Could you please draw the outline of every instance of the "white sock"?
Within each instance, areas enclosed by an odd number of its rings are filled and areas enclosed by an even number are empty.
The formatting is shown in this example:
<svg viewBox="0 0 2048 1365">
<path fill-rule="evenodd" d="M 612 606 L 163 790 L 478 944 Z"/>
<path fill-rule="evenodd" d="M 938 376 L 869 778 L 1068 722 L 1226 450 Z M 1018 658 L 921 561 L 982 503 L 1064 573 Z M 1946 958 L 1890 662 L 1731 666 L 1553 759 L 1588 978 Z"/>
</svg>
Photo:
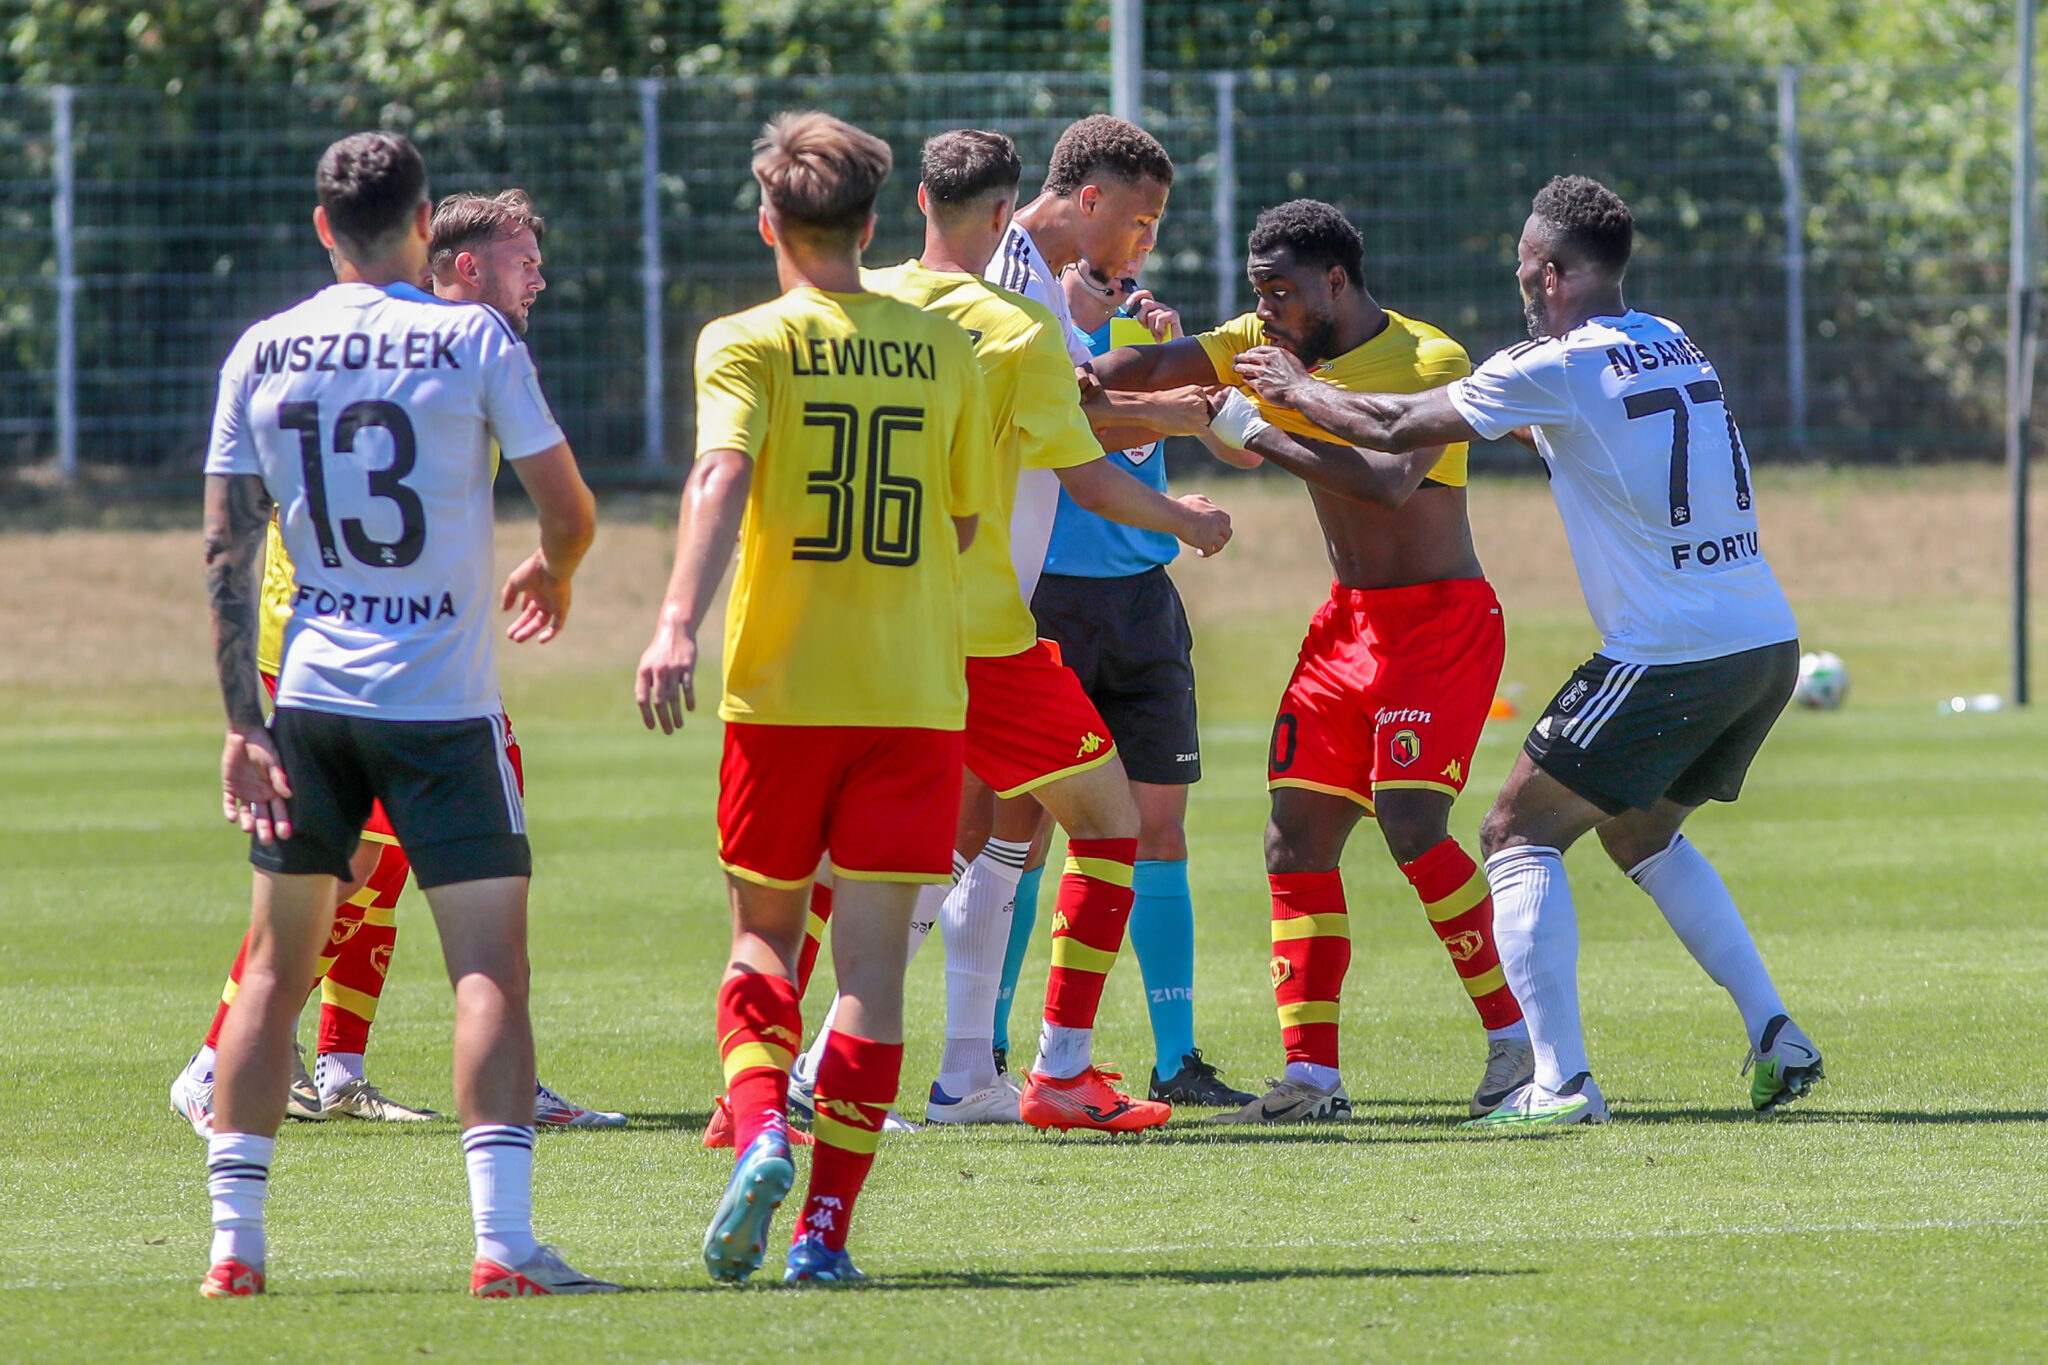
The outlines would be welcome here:
<svg viewBox="0 0 2048 1365">
<path fill-rule="evenodd" d="M 313 1075 L 315 1083 L 324 1101 L 333 1097 L 351 1081 L 363 1079 L 364 1073 L 364 1055 L 360 1053 L 323 1053 L 316 1055 Z"/>
<path fill-rule="evenodd" d="M 247 1133 L 215 1132 L 208 1140 L 208 1190 L 211 1201 L 214 1233 L 210 1255 L 212 1264 L 231 1258 L 260 1271 L 265 1264 L 266 1248 L 263 1209 L 276 1139 Z"/>
<path fill-rule="evenodd" d="M 210 1082 L 214 1079 L 214 1072 L 217 1062 L 217 1052 L 213 1046 L 203 1046 L 188 1063 L 187 1072 L 203 1083 Z"/>
<path fill-rule="evenodd" d="M 1528 1042 L 1530 1035 L 1526 1019 L 1520 1019 L 1509 1025 L 1499 1028 L 1491 1028 L 1484 1030 L 1489 1042 L 1505 1040 Z"/>
<path fill-rule="evenodd" d="M 1579 1073 L 1589 1071 L 1582 1029 L 1576 977 L 1578 942 L 1574 906 L 1559 849 L 1541 846 L 1519 846 L 1499 851 L 1486 860 L 1485 870 L 1494 901 L 1496 941 L 1506 980 L 1522 1007 L 1534 1050 L 1535 1082 L 1554 1092 Z"/>
<path fill-rule="evenodd" d="M 940 925 L 945 945 L 947 994 L 946 1045 L 937 1082 L 942 1091 L 957 1098 L 994 1084 L 997 1079 L 992 1056 L 994 1015 L 1019 882 L 1031 843 L 991 839 L 962 874 L 941 908 Z"/>
<path fill-rule="evenodd" d="M 1031 1069 L 1035 1072 L 1057 1079 L 1075 1078 L 1088 1069 L 1092 1061 L 1092 1029 L 1073 1028 L 1042 1021 L 1037 1056 Z"/>
<path fill-rule="evenodd" d="M 950 893 L 950 885 L 931 883 L 920 887 L 910 923 L 906 957 L 906 967 L 915 959 L 941 918 L 943 904 Z M 967 865 L 956 850 L 954 857 L 954 878 L 956 883 Z"/>
<path fill-rule="evenodd" d="M 840 1004 L 841 998 L 836 993 L 822 1021 L 819 1031 L 808 1049 L 800 1055 L 793 1067 L 793 1075 L 807 1084 L 814 1081 L 829 1041 Z"/>
<path fill-rule="evenodd" d="M 1287 1062 L 1285 1073 L 1287 1078 L 1313 1085 L 1324 1092 L 1333 1091 L 1341 1081 L 1341 1075 L 1338 1068 L 1315 1063 Z"/>
<path fill-rule="evenodd" d="M 1788 1013 L 1741 916 L 1718 872 L 1681 833 L 1662 851 L 1630 869 L 1628 875 L 1652 898 L 1675 933 L 1705 972 L 1734 998 L 1752 1046 L 1758 1043 L 1771 1018 Z"/>
<path fill-rule="evenodd" d="M 463 1130 L 462 1141 L 469 1183 L 478 1258 L 488 1258 L 508 1268 L 515 1268 L 533 1257 L 538 1244 L 532 1229 L 531 1195 L 534 1131 L 532 1126 L 480 1125 Z"/>
</svg>

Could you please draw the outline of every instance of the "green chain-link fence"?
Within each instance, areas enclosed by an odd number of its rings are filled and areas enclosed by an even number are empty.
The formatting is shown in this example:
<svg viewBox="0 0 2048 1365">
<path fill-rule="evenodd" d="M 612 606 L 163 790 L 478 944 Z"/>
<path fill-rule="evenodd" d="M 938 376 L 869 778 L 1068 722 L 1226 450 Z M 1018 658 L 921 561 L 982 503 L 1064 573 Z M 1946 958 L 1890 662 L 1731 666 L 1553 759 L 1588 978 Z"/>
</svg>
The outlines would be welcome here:
<svg viewBox="0 0 2048 1365">
<path fill-rule="evenodd" d="M 1222 71 L 1170 69 L 1168 36 L 1149 33 L 1145 116 L 1181 169 L 1148 282 L 1199 327 L 1250 301 L 1241 279 L 1243 237 L 1260 207 L 1303 194 L 1337 202 L 1365 233 L 1371 287 L 1387 305 L 1445 326 L 1478 356 L 1521 335 L 1511 250 L 1530 196 L 1553 172 L 1580 171 L 1606 179 L 1635 206 L 1641 236 L 1631 301 L 1679 318 L 1718 362 L 1758 458 L 1918 459 L 1995 454 L 1999 445 L 2007 159 L 2000 73 L 1981 69 L 1776 71 L 1627 63 Z M 692 343 L 704 320 L 771 294 L 773 266 L 755 234 L 748 143 L 763 119 L 786 106 L 826 107 L 889 138 L 899 158 L 870 260 L 899 260 L 921 238 L 913 191 L 918 141 L 950 126 L 996 127 L 1018 138 L 1030 189 L 1063 125 L 1109 104 L 1109 78 L 1094 69 L 1036 74 L 709 76 L 483 89 L 435 105 L 362 90 L 210 87 L 170 94 L 128 87 L 76 87 L 69 100 L 77 448 L 82 463 L 189 475 L 204 443 L 217 365 L 241 327 L 317 288 L 330 276 L 309 224 L 314 159 L 333 136 L 373 124 L 408 130 L 426 153 L 436 193 L 523 184 L 548 218 L 548 290 L 534 310 L 532 341 L 553 401 L 584 461 L 599 473 L 672 472 L 688 458 Z M 0 86 L 0 468 L 51 460 L 59 432 L 59 255 L 52 215 L 63 161 L 51 90 Z M 1079 5 L 1065 34 L 1094 43 L 1096 9 Z M 1315 40 L 1313 15 L 1283 28 L 1290 44 Z M 1201 58 L 1209 40 L 1195 24 L 1180 45 Z M 1986 93 L 1958 105 L 1957 83 Z"/>
</svg>

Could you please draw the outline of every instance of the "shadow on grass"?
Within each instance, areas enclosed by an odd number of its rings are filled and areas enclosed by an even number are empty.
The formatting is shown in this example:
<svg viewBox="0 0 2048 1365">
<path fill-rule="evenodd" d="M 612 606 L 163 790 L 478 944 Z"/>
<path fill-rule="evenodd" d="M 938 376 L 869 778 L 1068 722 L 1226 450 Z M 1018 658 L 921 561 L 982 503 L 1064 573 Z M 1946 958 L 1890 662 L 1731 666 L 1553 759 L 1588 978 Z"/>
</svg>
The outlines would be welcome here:
<svg viewBox="0 0 2048 1365">
<path fill-rule="evenodd" d="M 1979 1109 L 1947 1111 L 1883 1110 L 1855 1110 L 1812 1108 L 1791 1108 L 1768 1114 L 1741 1107 L 1709 1108 L 1687 1107 L 1667 1102 L 1667 1107 L 1617 1102 L 1613 1111 L 1614 1121 L 1628 1123 L 1755 1123 L 1809 1125 L 1876 1124 L 1902 1126 L 1958 1126 L 2048 1123 L 2048 1109 L 2004 1111 Z"/>
<path fill-rule="evenodd" d="M 958 1290 L 1038 1292 L 1101 1284 L 1155 1285 L 1237 1285 L 1309 1280 L 1448 1280 L 1536 1275 L 1537 1270 L 1466 1267 L 1347 1266 L 1290 1268 L 1215 1267 L 1144 1270 L 1078 1269 L 925 1271 L 882 1275 L 851 1286 L 782 1286 L 770 1266 L 747 1290 L 801 1289 L 806 1292 L 921 1292 Z M 745 1292 L 726 1285 L 696 1283 L 626 1287 L 627 1294 L 715 1294 Z"/>
</svg>

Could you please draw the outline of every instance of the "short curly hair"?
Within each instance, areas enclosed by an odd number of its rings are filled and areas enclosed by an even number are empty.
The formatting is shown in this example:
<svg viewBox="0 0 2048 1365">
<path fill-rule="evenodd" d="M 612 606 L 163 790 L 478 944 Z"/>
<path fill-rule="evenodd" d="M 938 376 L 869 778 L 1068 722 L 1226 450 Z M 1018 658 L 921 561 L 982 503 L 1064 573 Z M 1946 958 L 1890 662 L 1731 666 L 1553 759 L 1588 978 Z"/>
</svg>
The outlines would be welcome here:
<svg viewBox="0 0 2048 1365">
<path fill-rule="evenodd" d="M 1064 198 L 1072 195 L 1093 177 L 1103 174 L 1130 185 L 1149 180 L 1170 188 L 1174 179 L 1174 164 L 1162 146 L 1154 137 L 1126 120 L 1107 115 L 1092 115 L 1074 122 L 1061 135 L 1050 158 L 1042 192 Z"/>
<path fill-rule="evenodd" d="M 361 262 L 374 261 L 395 247 L 428 193 L 427 172 L 418 149 L 405 136 L 381 129 L 357 133 L 334 142 L 322 153 L 316 173 L 316 193 L 337 243 L 351 259 Z"/>
<path fill-rule="evenodd" d="M 1631 210 L 1616 193 L 1591 178 L 1579 175 L 1555 176 L 1534 196 L 1531 213 L 1545 225 L 1551 249 L 1586 262 L 1601 272 L 1618 277 L 1624 272 L 1632 254 L 1634 225 Z"/>
<path fill-rule="evenodd" d="M 1354 287 L 1364 288 L 1363 260 L 1364 250 L 1362 235 L 1337 208 L 1323 201 L 1305 198 L 1288 201 L 1260 212 L 1247 240 L 1248 253 L 1254 256 L 1267 255 L 1284 246 L 1298 263 L 1324 268 L 1341 267 Z"/>
</svg>

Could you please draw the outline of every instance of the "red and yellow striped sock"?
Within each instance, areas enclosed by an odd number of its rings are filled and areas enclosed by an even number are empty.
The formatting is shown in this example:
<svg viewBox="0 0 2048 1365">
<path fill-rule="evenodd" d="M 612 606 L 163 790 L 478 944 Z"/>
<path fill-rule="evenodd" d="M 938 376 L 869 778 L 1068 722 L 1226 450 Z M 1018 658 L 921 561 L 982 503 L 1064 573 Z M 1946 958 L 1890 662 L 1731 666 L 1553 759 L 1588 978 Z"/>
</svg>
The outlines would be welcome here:
<svg viewBox="0 0 2048 1365">
<path fill-rule="evenodd" d="M 1122 946 L 1132 905 L 1136 839 L 1070 839 L 1064 873 L 1059 886 L 1053 925 L 1052 959 L 1044 1017 L 1046 1022 L 1059 1027 L 1092 1029 L 1106 978 Z"/>
<path fill-rule="evenodd" d="M 1485 874 L 1453 838 L 1446 838 L 1422 857 L 1401 867 L 1423 904 L 1433 928 L 1443 942 L 1464 985 L 1473 1000 L 1484 1027 L 1490 1030 L 1511 1026 L 1523 1019 L 1521 1007 L 1506 983 L 1494 939 L 1492 899 Z"/>
<path fill-rule="evenodd" d="M 800 999 L 806 994 L 832 911 L 833 903 L 833 886 L 821 878 L 812 883 L 808 920 L 805 939 L 800 951 L 796 982 L 796 990 Z"/>
<path fill-rule="evenodd" d="M 735 970 L 724 979 L 717 997 L 717 1034 L 734 1126 L 736 1150 L 743 1153 L 767 1126 L 786 1123 L 788 1075 L 794 1056 L 801 1047 L 801 1012 L 794 983 L 782 977 Z"/>
<path fill-rule="evenodd" d="M 216 1011 L 204 1040 L 204 1047 L 217 1048 L 220 1034 L 226 1020 L 231 1002 L 238 991 L 249 945 L 247 933 L 241 944 L 227 980 L 224 984 Z"/>
<path fill-rule="evenodd" d="M 903 1052 L 902 1044 L 884 1044 L 834 1030 L 820 1062 L 816 1082 L 813 1161 L 808 1191 L 792 1241 L 814 1232 L 834 1251 L 844 1249 L 854 1204 L 871 1169 L 885 1116 L 897 1095 Z"/>
<path fill-rule="evenodd" d="M 409 859 L 398 845 L 366 831 L 364 839 L 382 842 L 379 860 L 360 889 L 337 912 L 330 938 L 320 962 L 322 1000 L 316 1049 L 318 1053 L 364 1053 L 383 990 L 396 937 L 395 910 L 409 874 Z"/>
<path fill-rule="evenodd" d="M 1271 975 L 1287 1060 L 1335 1068 L 1339 1065 L 1339 999 L 1351 952 L 1347 907 L 1339 870 L 1322 872 L 1268 874 L 1272 901 L 1272 944 Z"/>
</svg>

